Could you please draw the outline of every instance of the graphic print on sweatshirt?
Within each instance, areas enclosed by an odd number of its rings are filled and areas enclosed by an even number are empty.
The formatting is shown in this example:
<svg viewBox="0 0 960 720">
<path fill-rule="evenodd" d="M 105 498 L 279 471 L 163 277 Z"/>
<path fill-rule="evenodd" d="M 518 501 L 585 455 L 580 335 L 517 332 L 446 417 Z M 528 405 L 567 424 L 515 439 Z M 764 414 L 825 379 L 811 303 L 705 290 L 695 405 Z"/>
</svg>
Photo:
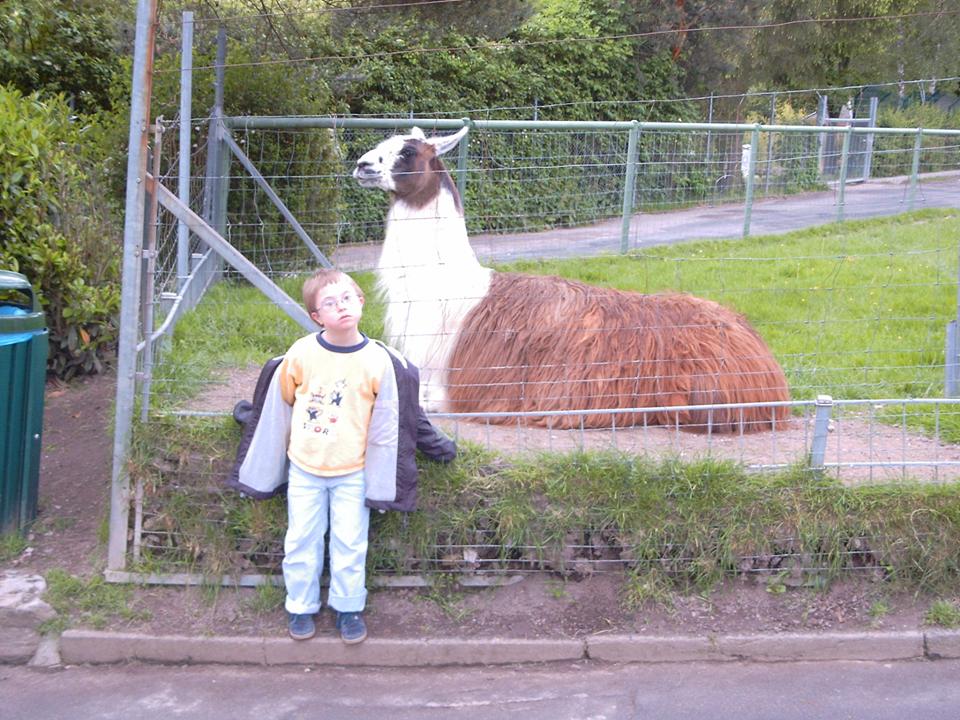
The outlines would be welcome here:
<svg viewBox="0 0 960 720">
<path fill-rule="evenodd" d="M 340 379 L 333 383 L 332 387 L 319 389 L 310 393 L 309 401 L 306 407 L 307 417 L 303 424 L 304 429 L 318 436 L 331 441 L 336 440 L 338 423 L 341 415 L 341 405 L 347 385 L 346 379 Z"/>
</svg>

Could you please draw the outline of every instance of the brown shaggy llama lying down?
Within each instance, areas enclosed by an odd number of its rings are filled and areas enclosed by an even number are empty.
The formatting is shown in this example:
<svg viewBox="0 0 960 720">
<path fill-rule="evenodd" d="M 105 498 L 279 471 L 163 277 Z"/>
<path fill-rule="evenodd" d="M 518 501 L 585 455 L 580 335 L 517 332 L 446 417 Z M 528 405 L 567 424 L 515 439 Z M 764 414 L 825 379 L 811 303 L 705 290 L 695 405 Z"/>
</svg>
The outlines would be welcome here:
<svg viewBox="0 0 960 720">
<path fill-rule="evenodd" d="M 463 322 L 451 359 L 446 383 L 452 412 L 545 411 L 745 403 L 789 399 L 786 379 L 761 338 L 743 317 L 716 303 L 684 294 L 641 294 L 595 287 L 557 277 L 495 273 L 489 293 L 476 305 Z M 785 419 L 789 408 L 750 408 L 738 409 L 661 411 L 650 413 L 597 414 L 583 417 L 586 427 L 620 427 L 646 424 L 687 426 L 690 430 L 710 427 L 716 432 L 765 427 Z M 553 418 L 552 426 L 578 427 L 580 416 Z"/>
<path fill-rule="evenodd" d="M 383 248 L 377 269 L 378 287 L 386 301 L 385 336 L 421 369 L 421 401 L 429 411 L 498 413 L 637 408 L 782 401 L 790 400 L 785 375 L 761 338 L 744 317 L 712 301 L 684 294 L 642 294 L 601 288 L 550 276 L 496 273 L 480 265 L 468 241 L 459 195 L 439 156 L 457 146 L 467 128 L 452 135 L 427 138 L 415 127 L 410 135 L 390 137 L 359 159 L 353 175 L 362 186 L 387 190 L 391 199 Z M 722 410 L 692 410 L 527 417 L 524 422 L 562 428 L 676 424 L 687 430 L 744 431 L 767 429 L 788 418 L 789 407 L 751 407 Z M 517 423 L 515 418 L 499 416 L 490 422 Z"/>
</svg>

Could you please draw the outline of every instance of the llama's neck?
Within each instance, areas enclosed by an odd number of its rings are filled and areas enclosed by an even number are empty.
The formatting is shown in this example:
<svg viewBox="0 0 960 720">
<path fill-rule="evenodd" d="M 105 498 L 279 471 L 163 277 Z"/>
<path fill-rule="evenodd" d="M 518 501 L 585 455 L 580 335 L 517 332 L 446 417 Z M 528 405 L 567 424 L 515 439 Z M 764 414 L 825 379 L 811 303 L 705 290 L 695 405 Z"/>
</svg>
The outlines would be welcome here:
<svg viewBox="0 0 960 720">
<path fill-rule="evenodd" d="M 378 269 L 381 279 L 388 275 L 406 274 L 423 272 L 454 273 L 469 276 L 484 271 L 470 245 L 464 220 L 456 205 L 454 198 L 447 192 L 440 192 L 436 198 L 421 208 L 413 207 L 400 199 L 394 199 L 388 212 L 385 238 Z"/>
<path fill-rule="evenodd" d="M 444 378 L 449 356 L 463 320 L 469 312 L 485 295 L 489 289 L 491 270 L 480 265 L 469 243 L 464 220 L 449 193 L 441 192 L 436 201 L 416 209 L 400 200 L 394 201 L 388 214 L 385 239 L 377 270 L 378 288 L 385 301 L 384 332 L 387 341 L 401 349 L 421 371 L 421 402 L 430 409 L 442 409 Z"/>
</svg>

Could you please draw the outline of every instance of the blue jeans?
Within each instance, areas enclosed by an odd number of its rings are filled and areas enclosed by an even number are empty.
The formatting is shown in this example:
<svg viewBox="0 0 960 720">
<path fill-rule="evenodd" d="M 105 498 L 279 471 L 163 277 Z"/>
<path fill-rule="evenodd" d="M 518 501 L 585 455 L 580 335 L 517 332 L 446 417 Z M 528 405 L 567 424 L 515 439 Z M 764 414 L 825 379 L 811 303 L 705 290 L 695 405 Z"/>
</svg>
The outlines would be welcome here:
<svg viewBox="0 0 960 720">
<path fill-rule="evenodd" d="M 324 560 L 324 536 L 329 526 L 330 587 L 328 594 L 328 605 L 340 612 L 356 612 L 364 610 L 366 597 L 365 568 L 368 543 L 369 510 L 365 505 L 364 470 L 336 477 L 316 476 L 291 463 L 288 478 L 288 525 L 284 545 L 283 571 L 287 594 L 285 605 L 287 611 L 296 614 L 314 614 L 320 610 L 320 581 Z"/>
</svg>

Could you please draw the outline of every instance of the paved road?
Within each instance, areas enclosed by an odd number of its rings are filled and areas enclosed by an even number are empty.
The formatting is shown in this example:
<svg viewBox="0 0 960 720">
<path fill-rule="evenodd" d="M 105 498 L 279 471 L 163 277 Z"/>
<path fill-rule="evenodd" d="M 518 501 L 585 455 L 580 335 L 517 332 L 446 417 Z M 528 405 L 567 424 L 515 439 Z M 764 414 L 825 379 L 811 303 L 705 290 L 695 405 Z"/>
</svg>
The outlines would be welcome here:
<svg viewBox="0 0 960 720">
<path fill-rule="evenodd" d="M 199 718 L 206 720 L 268 720 L 294 718 L 333 720 L 406 720 L 454 717 L 481 720 L 515 717 L 531 720 L 595 719 L 802 720 L 902 720 L 906 718 L 956 720 L 960 715 L 960 660 L 887 663 L 860 662 L 609 665 L 589 663 L 478 669 L 418 669 L 412 670 L 274 667 L 120 665 L 45 671 L 18 666 L 0 666 L 0 716 L 7 720 L 49 720 L 65 718 L 136 720 Z"/>
<path fill-rule="evenodd" d="M 586 256 L 621 252 L 621 220 L 617 218 L 593 225 L 531 233 L 473 236 L 470 240 L 482 263 L 505 262 L 528 258 Z M 697 239 L 725 239 L 741 237 L 744 229 L 744 205 L 735 203 L 713 206 L 701 206 L 668 212 L 640 213 L 632 217 L 629 235 L 629 249 L 676 243 Z M 838 217 L 838 191 L 832 190 L 758 200 L 753 204 L 750 235 L 775 234 L 835 222 Z M 910 186 L 904 177 L 848 185 L 845 192 L 844 219 L 851 220 L 896 215 L 910 210 Z M 944 173 L 922 179 L 913 198 L 913 209 L 952 207 L 960 208 L 960 178 L 957 173 Z M 348 271 L 373 268 L 379 253 L 379 244 L 344 246 L 334 253 L 334 263 Z"/>
<path fill-rule="evenodd" d="M 521 258 L 579 256 L 621 252 L 621 221 L 616 219 L 593 226 L 514 235 L 481 235 L 470 239 L 483 261 L 507 261 Z M 702 206 L 669 212 L 643 213 L 633 216 L 629 233 L 630 249 L 678 243 L 695 239 L 726 239 L 742 237 L 744 226 L 744 204 L 725 204 L 714 206 Z M 833 190 L 758 200 L 752 205 L 750 235 L 776 234 L 836 222 L 838 217 L 838 192 Z M 863 219 L 900 214 L 910 209 L 910 191 L 906 180 L 891 180 L 847 186 L 845 193 L 843 218 L 847 220 Z M 918 185 L 912 209 L 960 207 L 960 180 L 955 175 L 926 180 Z"/>
</svg>

